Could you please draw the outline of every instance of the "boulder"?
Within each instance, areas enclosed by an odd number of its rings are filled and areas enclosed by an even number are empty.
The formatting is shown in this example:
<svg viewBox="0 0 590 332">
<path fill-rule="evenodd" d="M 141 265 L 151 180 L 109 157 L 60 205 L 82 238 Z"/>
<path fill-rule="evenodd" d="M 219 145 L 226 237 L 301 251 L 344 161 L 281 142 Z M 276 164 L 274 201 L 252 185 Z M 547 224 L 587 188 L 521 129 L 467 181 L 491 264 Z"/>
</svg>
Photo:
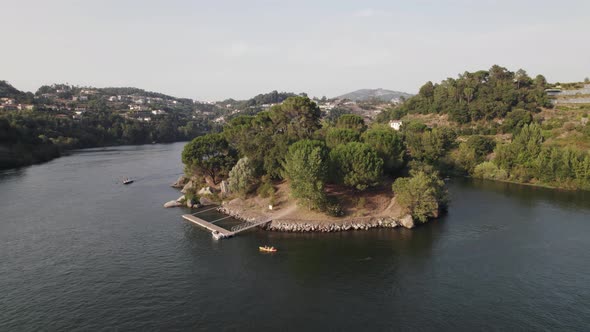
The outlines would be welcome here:
<svg viewBox="0 0 590 332">
<path fill-rule="evenodd" d="M 211 200 L 205 197 L 200 197 L 199 203 L 203 206 L 209 205 L 213 205 L 216 203 Z"/>
<path fill-rule="evenodd" d="M 201 195 L 213 195 L 215 191 L 216 190 L 212 188 L 208 186 L 209 187 L 204 187 L 199 190 L 198 194 Z"/>
<path fill-rule="evenodd" d="M 182 188 L 188 183 L 190 179 L 185 176 L 186 175 L 181 175 L 171 186 L 171 187 L 178 188 Z"/>
<path fill-rule="evenodd" d="M 191 180 L 184 185 L 184 186 L 181 191 L 181 193 L 185 194 L 188 193 L 188 190 L 193 189 L 194 189 L 194 182 Z"/>
<path fill-rule="evenodd" d="M 410 229 L 414 228 L 415 226 L 415 224 L 412 216 L 408 214 L 409 215 L 406 215 L 400 219 L 400 224 L 404 227 Z"/>
<path fill-rule="evenodd" d="M 169 208 L 182 206 L 182 203 L 178 202 L 179 201 L 171 200 L 173 201 L 166 202 L 164 205 L 165 208 Z"/>
<path fill-rule="evenodd" d="M 186 206 L 189 208 L 198 208 L 202 205 L 198 202 L 197 202 L 193 199 L 186 201 Z"/>
</svg>

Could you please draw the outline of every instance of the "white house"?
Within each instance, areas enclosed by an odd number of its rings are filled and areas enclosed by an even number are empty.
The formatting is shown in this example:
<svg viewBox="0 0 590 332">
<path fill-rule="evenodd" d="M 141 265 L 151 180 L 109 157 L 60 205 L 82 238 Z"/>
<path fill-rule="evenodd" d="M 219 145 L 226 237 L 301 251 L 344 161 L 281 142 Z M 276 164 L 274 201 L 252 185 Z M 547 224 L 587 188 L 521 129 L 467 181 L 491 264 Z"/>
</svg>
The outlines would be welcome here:
<svg viewBox="0 0 590 332">
<path fill-rule="evenodd" d="M 390 126 L 390 127 L 397 131 L 399 131 L 401 128 L 402 124 L 403 124 L 401 120 L 393 120 L 389 122 Z"/>
</svg>

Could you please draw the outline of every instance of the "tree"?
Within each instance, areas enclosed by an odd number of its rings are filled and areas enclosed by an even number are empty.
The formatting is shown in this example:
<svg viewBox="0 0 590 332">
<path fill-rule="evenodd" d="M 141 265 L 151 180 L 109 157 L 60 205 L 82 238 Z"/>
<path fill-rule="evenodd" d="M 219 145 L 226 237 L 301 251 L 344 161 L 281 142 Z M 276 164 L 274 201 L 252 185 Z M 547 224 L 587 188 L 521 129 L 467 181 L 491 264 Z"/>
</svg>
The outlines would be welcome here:
<svg viewBox="0 0 590 332">
<path fill-rule="evenodd" d="M 444 208 L 447 202 L 447 192 L 444 186 L 444 181 L 442 181 L 436 172 L 428 174 L 422 171 L 411 171 L 411 177 L 397 178 L 392 187 L 397 203 L 403 208 L 414 218 L 422 222 L 426 222 L 428 218 L 437 217 L 441 209 Z"/>
<path fill-rule="evenodd" d="M 337 128 L 354 130 L 360 133 L 364 132 L 367 128 L 363 118 L 360 116 L 352 114 L 344 114 L 338 118 L 336 126 Z"/>
<path fill-rule="evenodd" d="M 360 140 L 360 136 L 359 132 L 351 129 L 343 128 L 329 128 L 326 135 L 326 144 L 329 148 L 333 148 L 337 146 L 342 144 L 346 144 L 350 142 L 357 142 Z"/>
<path fill-rule="evenodd" d="M 269 116 L 272 122 L 273 128 L 276 133 L 286 134 L 291 142 L 301 139 L 311 138 L 312 134 L 321 127 L 320 122 L 321 111 L 315 103 L 306 96 L 288 97 L 282 104 L 273 106 L 269 113 Z"/>
<path fill-rule="evenodd" d="M 323 142 L 314 140 L 300 140 L 289 147 L 289 150 L 283 164 L 285 175 L 290 181 L 291 194 L 306 205 L 310 209 L 320 209 L 325 202 L 325 197 L 324 188 L 328 170 L 328 150 Z"/>
<path fill-rule="evenodd" d="M 423 161 L 431 164 L 435 164 L 455 145 L 456 135 L 452 129 L 444 128 L 436 128 L 422 132 L 417 130 L 406 130 L 406 143 L 412 157 L 420 161 Z"/>
<path fill-rule="evenodd" d="M 419 93 L 405 102 L 400 108 L 407 113 L 419 113 L 423 114 L 434 113 L 448 114 L 450 120 L 462 124 L 483 119 L 488 120 L 504 116 L 514 108 L 521 108 L 531 112 L 551 105 L 544 91 L 546 84 L 545 78 L 539 75 L 533 81 L 523 69 L 514 73 L 502 67 L 495 65 L 487 71 L 467 72 L 460 75 L 457 79 L 449 78 L 438 84 L 428 82 L 421 87 Z"/>
<path fill-rule="evenodd" d="M 198 174 L 210 178 L 213 184 L 217 184 L 229 171 L 236 162 L 236 154 L 221 134 L 208 134 L 194 139 L 185 146 L 182 153 L 182 162 L 186 165 L 188 169 Z"/>
<path fill-rule="evenodd" d="M 376 126 L 366 131 L 362 137 L 364 142 L 374 148 L 378 155 L 384 162 L 384 170 L 388 172 L 394 172 L 398 170 L 403 166 L 405 153 L 402 137 L 399 133 L 388 126 Z"/>
<path fill-rule="evenodd" d="M 378 156 L 376 151 L 372 147 L 367 144 L 355 142 L 352 142 L 347 144 L 338 146 L 330 152 L 330 158 L 332 167 L 336 182 L 340 183 L 359 190 L 364 190 L 370 186 L 375 184 L 381 175 L 383 170 L 383 160 Z"/>
<path fill-rule="evenodd" d="M 482 159 L 493 151 L 496 144 L 494 139 L 487 137 L 478 135 L 474 135 L 469 137 L 466 142 L 467 146 L 474 149 L 476 157 L 480 160 Z"/>
<path fill-rule="evenodd" d="M 532 114 L 528 111 L 521 109 L 515 109 L 507 114 L 505 119 L 503 125 L 504 132 L 508 132 L 517 133 L 522 128 L 526 125 L 530 124 L 533 120 Z"/>
<path fill-rule="evenodd" d="M 253 189 L 255 181 L 255 170 L 248 157 L 244 157 L 239 159 L 235 166 L 231 170 L 229 173 L 228 183 L 231 191 L 239 194 L 245 197 Z"/>
<path fill-rule="evenodd" d="M 473 176 L 477 178 L 495 180 L 505 180 L 509 177 L 505 170 L 498 168 L 495 163 L 489 162 L 483 162 L 475 167 L 473 172 Z"/>
</svg>

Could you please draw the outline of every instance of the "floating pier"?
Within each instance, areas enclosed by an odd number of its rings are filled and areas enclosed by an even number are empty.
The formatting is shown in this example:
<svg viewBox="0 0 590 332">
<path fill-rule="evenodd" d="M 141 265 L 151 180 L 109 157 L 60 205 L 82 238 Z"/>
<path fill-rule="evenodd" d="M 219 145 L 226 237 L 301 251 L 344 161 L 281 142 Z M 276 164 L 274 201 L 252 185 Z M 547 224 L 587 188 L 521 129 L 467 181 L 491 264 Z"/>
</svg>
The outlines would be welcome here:
<svg viewBox="0 0 590 332">
<path fill-rule="evenodd" d="M 231 216 L 224 217 L 210 222 L 200 218 L 194 215 L 213 209 L 209 209 L 207 210 L 201 211 L 194 214 L 188 214 L 182 215 L 182 218 L 200 226 L 210 231 L 215 239 L 219 239 L 232 237 L 237 234 L 255 227 L 257 227 L 272 221 L 272 219 L 262 221 L 252 222 L 248 222 L 235 226 L 230 230 L 225 229 L 214 224 L 214 223 L 224 219 L 230 218 Z"/>
</svg>

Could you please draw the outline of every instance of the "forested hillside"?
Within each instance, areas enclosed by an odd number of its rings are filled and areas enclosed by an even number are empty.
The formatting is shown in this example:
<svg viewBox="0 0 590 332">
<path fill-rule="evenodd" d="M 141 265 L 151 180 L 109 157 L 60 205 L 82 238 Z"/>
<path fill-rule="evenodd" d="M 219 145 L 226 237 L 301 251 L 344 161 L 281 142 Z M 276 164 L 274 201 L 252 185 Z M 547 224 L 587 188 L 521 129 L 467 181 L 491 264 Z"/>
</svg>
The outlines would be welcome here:
<svg viewBox="0 0 590 332">
<path fill-rule="evenodd" d="M 72 149 L 125 144 L 143 144 L 155 142 L 163 143 L 187 140 L 211 131 L 216 126 L 212 121 L 216 113 L 205 114 L 197 109 L 192 100 L 171 97 L 166 95 L 134 88 L 106 88 L 102 89 L 56 84 L 49 86 L 42 86 L 35 94 L 22 92 L 2 80 L 0 87 L 0 168 L 10 168 L 48 160 L 57 157 L 62 152 Z"/>
<path fill-rule="evenodd" d="M 474 72 L 466 72 L 455 79 L 449 78 L 439 83 L 435 84 L 429 81 L 420 88 L 419 94 L 407 100 L 399 110 L 397 114 L 417 113 L 424 114 L 434 113 L 439 114 L 448 114 L 450 120 L 462 124 L 480 120 L 490 120 L 504 117 L 514 109 L 520 109 L 532 112 L 537 112 L 543 107 L 551 107 L 551 103 L 545 92 L 547 82 L 543 75 L 537 75 L 533 80 L 523 69 L 513 72 L 495 64 L 491 69 Z"/>
<path fill-rule="evenodd" d="M 381 122 L 401 119 L 408 150 L 413 159 L 433 166 L 446 173 L 457 173 L 482 178 L 572 189 L 590 189 L 590 158 L 588 154 L 590 143 L 590 127 L 588 123 L 590 105 L 578 104 L 573 105 L 552 103 L 552 98 L 544 91 L 560 84 L 549 84 L 541 74 L 532 79 L 523 69 L 513 72 L 499 66 L 494 66 L 489 70 L 466 72 L 455 79 L 449 78 L 437 84 L 428 82 L 422 86 L 418 95 L 407 100 L 404 104 L 380 114 L 379 118 Z"/>
</svg>

